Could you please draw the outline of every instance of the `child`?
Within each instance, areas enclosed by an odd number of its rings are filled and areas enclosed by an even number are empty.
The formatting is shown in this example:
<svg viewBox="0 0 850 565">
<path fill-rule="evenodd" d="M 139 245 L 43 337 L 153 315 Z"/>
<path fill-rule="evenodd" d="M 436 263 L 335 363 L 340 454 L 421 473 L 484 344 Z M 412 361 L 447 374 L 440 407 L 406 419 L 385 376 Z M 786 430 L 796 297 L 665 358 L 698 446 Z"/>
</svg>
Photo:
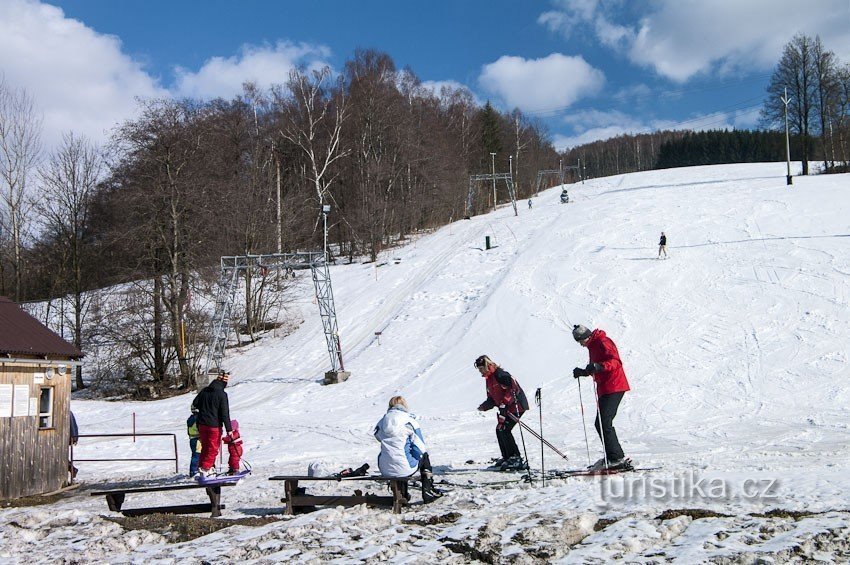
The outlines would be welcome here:
<svg viewBox="0 0 850 565">
<path fill-rule="evenodd" d="M 228 475 L 236 475 L 239 471 L 241 457 L 243 453 L 243 441 L 239 432 L 239 425 L 237 420 L 230 420 L 232 432 L 222 438 L 222 441 L 228 445 L 229 458 L 228 461 Z"/>
<path fill-rule="evenodd" d="M 200 440 L 196 414 L 198 410 L 193 407 L 192 412 L 186 423 L 191 453 L 189 477 L 193 477 L 198 473 L 200 457 L 202 446 Z"/>
</svg>

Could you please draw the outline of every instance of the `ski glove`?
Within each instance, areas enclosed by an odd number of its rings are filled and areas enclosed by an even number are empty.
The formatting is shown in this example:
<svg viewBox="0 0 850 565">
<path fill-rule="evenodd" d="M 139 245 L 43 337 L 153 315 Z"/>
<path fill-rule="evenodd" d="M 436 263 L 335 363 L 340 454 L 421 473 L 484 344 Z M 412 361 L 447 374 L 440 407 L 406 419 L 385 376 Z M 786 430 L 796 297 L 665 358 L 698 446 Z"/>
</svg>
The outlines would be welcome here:
<svg viewBox="0 0 850 565">
<path fill-rule="evenodd" d="M 588 374 L 593 374 L 599 372 L 603 370 L 603 368 L 601 364 L 597 362 L 593 362 L 595 363 L 590 363 L 586 366 L 585 370 L 586 370 Z"/>
<path fill-rule="evenodd" d="M 583 368 L 576 367 L 573 371 L 573 377 L 577 379 L 577 378 L 585 376 L 589 376 L 591 374 L 585 369 L 581 369 Z"/>
</svg>

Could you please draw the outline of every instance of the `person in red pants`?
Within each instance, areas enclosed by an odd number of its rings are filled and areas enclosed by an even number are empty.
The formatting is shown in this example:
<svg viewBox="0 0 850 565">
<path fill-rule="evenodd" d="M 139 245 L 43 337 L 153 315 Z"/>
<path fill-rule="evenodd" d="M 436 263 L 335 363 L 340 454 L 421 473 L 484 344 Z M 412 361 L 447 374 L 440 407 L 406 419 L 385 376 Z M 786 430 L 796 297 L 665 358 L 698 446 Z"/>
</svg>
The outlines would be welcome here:
<svg viewBox="0 0 850 565">
<path fill-rule="evenodd" d="M 229 373 L 221 371 L 216 379 L 198 393 L 192 404 L 193 409 L 197 409 L 197 420 L 202 448 L 199 464 L 199 474 L 205 477 L 213 474 L 213 469 L 222 439 L 221 427 L 224 425 L 228 438 L 232 438 L 232 428 L 229 410 L 229 402 L 227 394 L 224 390 L 229 380 Z"/>
<path fill-rule="evenodd" d="M 229 456 L 228 463 L 228 475 L 234 475 L 238 474 L 241 462 L 241 457 L 243 453 L 243 442 L 239 430 L 239 425 L 237 420 L 231 420 L 232 431 L 229 435 L 224 437 L 222 441 L 227 444 Z"/>
</svg>

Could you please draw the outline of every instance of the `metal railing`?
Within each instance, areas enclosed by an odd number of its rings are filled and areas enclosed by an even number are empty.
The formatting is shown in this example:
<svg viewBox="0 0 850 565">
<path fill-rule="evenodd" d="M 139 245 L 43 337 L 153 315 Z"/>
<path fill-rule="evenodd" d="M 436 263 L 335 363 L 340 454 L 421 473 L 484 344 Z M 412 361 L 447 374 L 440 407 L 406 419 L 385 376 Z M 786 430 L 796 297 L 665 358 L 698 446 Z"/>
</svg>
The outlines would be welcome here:
<svg viewBox="0 0 850 565">
<path fill-rule="evenodd" d="M 165 458 L 100 458 L 94 459 L 90 458 L 82 459 L 74 459 L 74 445 L 70 444 L 70 462 L 73 467 L 74 461 L 91 462 L 106 462 L 129 461 L 174 461 L 175 465 L 175 472 L 179 472 L 179 468 L 176 433 L 117 433 L 115 434 L 80 434 L 77 438 L 108 438 L 125 437 L 129 438 L 144 437 L 171 437 L 173 441 L 173 457 Z"/>
</svg>

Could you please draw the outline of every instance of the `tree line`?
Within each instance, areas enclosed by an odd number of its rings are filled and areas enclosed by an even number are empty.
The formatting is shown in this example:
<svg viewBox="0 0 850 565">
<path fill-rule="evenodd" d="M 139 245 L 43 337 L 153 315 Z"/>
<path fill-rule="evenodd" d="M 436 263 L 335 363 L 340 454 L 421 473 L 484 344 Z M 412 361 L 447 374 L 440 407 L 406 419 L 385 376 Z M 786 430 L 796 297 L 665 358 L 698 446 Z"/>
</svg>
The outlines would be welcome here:
<svg viewBox="0 0 850 565">
<path fill-rule="evenodd" d="M 377 259 L 381 252 L 415 234 L 466 216 L 470 174 L 513 171 L 520 198 L 532 194 L 538 169 L 556 166 L 558 157 L 543 126 L 519 112 L 498 112 L 488 102 L 481 107 L 466 88 L 443 87 L 438 94 L 423 86 L 411 69 L 398 69 L 387 53 L 358 49 L 337 76 L 328 69 L 295 69 L 270 89 L 246 83 L 240 96 L 212 101 L 160 99 L 140 101 L 138 116 L 116 127 L 104 147 L 69 132 L 51 155 L 43 155 L 39 141 L 40 117 L 30 95 L 0 82 L 0 183 L 2 211 L 0 238 L 0 293 L 20 301 L 71 297 L 65 316 L 73 342 L 85 351 L 100 343 L 130 353 L 103 368 L 104 374 L 119 374 L 132 381 L 182 387 L 192 386 L 207 333 L 199 296 L 211 296 L 221 256 L 322 249 L 323 241 L 322 208 L 329 205 L 328 244 L 333 260 Z M 263 274 L 251 274 L 245 282 L 240 315 L 243 332 L 251 334 L 264 323 L 270 306 L 257 296 L 272 294 Z M 122 295 L 101 303 L 86 291 L 109 286 Z M 472 214 L 492 207 L 489 190 L 473 200 Z M 508 200 L 507 192 L 499 191 L 499 202 Z"/>
<path fill-rule="evenodd" d="M 785 160 L 785 112 L 787 103 L 791 159 L 801 161 L 803 174 L 809 174 L 810 162 L 820 161 L 820 171 L 826 173 L 850 171 L 850 66 L 825 47 L 820 38 L 798 34 L 785 46 L 768 84 L 757 130 L 719 130 L 698 132 L 683 130 L 624 135 L 577 146 L 563 153 L 563 160 L 572 164 L 581 162 L 586 177 L 606 176 L 651 169 L 712 164 Z"/>
</svg>

